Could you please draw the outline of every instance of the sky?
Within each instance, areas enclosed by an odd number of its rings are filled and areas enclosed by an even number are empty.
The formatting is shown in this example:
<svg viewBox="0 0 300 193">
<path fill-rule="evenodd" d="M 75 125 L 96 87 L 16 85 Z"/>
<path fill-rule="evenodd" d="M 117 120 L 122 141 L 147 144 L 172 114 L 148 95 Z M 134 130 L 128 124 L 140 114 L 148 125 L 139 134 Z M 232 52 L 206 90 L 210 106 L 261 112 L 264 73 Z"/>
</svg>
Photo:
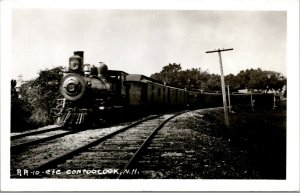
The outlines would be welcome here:
<svg viewBox="0 0 300 193">
<path fill-rule="evenodd" d="M 12 13 L 12 74 L 12 78 L 22 75 L 24 80 L 28 80 L 38 76 L 40 70 L 57 66 L 68 66 L 68 58 L 73 55 L 74 51 L 81 50 L 85 52 L 84 62 L 90 64 L 96 64 L 101 61 L 107 64 L 109 69 L 116 70 L 121 70 L 131 74 L 143 74 L 147 76 L 162 70 L 162 68 L 170 63 L 180 63 L 183 69 L 200 68 L 211 73 L 220 74 L 220 67 L 217 53 L 208 54 L 204 52 L 219 49 L 233 48 L 234 51 L 222 52 L 224 74 L 237 74 L 242 70 L 259 68 L 279 72 L 286 76 L 287 34 L 287 15 L 285 11 L 237 11 L 173 10 L 131 10 L 63 9 L 14 9 Z"/>
</svg>

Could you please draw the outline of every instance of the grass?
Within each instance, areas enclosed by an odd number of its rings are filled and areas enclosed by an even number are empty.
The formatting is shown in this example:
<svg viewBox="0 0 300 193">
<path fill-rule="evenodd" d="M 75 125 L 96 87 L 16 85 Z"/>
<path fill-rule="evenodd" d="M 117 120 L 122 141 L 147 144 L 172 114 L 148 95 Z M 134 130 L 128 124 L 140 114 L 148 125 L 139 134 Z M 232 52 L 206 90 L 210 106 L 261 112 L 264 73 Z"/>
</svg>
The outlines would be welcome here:
<svg viewBox="0 0 300 193">
<path fill-rule="evenodd" d="M 214 110 L 207 110 L 199 111 L 195 116 L 182 118 L 174 122 L 174 126 L 181 129 L 186 128 L 193 130 L 193 132 L 185 133 L 181 133 L 177 143 L 180 143 L 178 151 L 193 149 L 195 150 L 195 156 L 197 160 L 193 163 L 189 162 L 184 169 L 187 174 L 181 178 L 223 179 L 286 179 L 286 113 L 285 109 L 269 110 L 260 109 L 255 111 L 235 108 L 235 113 L 230 113 L 230 128 L 224 127 L 224 118 L 222 109 Z M 193 168 L 189 171 L 188 165 L 193 164 Z M 193 173 L 193 176 L 190 176 L 189 172 Z"/>
</svg>

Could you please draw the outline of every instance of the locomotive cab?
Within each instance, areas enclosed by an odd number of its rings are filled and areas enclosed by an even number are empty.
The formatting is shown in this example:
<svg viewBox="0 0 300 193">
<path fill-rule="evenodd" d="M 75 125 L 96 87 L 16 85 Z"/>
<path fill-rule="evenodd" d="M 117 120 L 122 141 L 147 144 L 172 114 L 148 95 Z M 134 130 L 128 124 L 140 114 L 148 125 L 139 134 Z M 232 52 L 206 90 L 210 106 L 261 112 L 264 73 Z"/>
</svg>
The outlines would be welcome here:
<svg viewBox="0 0 300 193">
<path fill-rule="evenodd" d="M 117 105 L 124 105 L 126 102 L 126 94 L 127 88 L 125 84 L 125 78 L 128 74 L 122 71 L 110 70 L 108 70 L 107 73 L 108 77 L 109 75 L 109 80 L 113 83 L 114 87 L 115 101 Z"/>
<path fill-rule="evenodd" d="M 98 67 L 97 68 L 98 74 L 98 78 L 102 80 L 103 81 L 109 82 L 112 84 L 113 100 L 114 104 L 120 105 L 124 105 L 126 94 L 126 85 L 124 84 L 125 80 L 125 78 L 128 74 L 122 71 L 112 70 L 108 70 L 108 69 L 107 65 L 102 62 L 100 62 Z"/>
</svg>

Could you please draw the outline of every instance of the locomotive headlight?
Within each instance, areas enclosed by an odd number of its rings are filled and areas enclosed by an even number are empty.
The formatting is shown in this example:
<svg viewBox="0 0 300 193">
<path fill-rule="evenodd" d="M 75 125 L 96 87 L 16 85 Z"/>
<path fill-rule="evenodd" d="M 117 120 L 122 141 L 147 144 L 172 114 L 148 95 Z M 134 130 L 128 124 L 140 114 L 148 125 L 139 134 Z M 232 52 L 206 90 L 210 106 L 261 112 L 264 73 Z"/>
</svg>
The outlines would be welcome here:
<svg viewBox="0 0 300 193">
<path fill-rule="evenodd" d="M 72 59 L 74 60 L 70 60 L 69 67 L 71 70 L 78 70 L 80 66 L 80 61 L 76 59 Z"/>
</svg>

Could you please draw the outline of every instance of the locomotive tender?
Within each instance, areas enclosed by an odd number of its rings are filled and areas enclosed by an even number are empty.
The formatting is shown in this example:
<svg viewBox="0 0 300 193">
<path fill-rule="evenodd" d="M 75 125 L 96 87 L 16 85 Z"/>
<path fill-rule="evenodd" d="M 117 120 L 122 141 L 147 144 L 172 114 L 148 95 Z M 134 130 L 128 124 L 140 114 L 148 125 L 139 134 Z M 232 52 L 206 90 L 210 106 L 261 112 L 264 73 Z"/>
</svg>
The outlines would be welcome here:
<svg viewBox="0 0 300 193">
<path fill-rule="evenodd" d="M 97 121 L 103 119 L 109 110 L 124 108 L 147 107 L 156 107 L 160 108 L 173 107 L 211 107 L 222 106 L 222 98 L 221 94 L 211 93 L 206 93 L 198 91 L 194 91 L 168 86 L 158 81 L 142 75 L 136 74 L 129 74 L 123 71 L 109 70 L 105 64 L 101 62 L 97 65 L 84 64 L 84 51 L 75 51 L 73 56 L 69 57 L 69 68 L 60 81 L 59 90 L 64 99 L 58 99 L 58 103 L 56 107 L 51 109 L 52 114 L 56 117 L 57 124 L 64 125 L 80 125 Z"/>
</svg>

